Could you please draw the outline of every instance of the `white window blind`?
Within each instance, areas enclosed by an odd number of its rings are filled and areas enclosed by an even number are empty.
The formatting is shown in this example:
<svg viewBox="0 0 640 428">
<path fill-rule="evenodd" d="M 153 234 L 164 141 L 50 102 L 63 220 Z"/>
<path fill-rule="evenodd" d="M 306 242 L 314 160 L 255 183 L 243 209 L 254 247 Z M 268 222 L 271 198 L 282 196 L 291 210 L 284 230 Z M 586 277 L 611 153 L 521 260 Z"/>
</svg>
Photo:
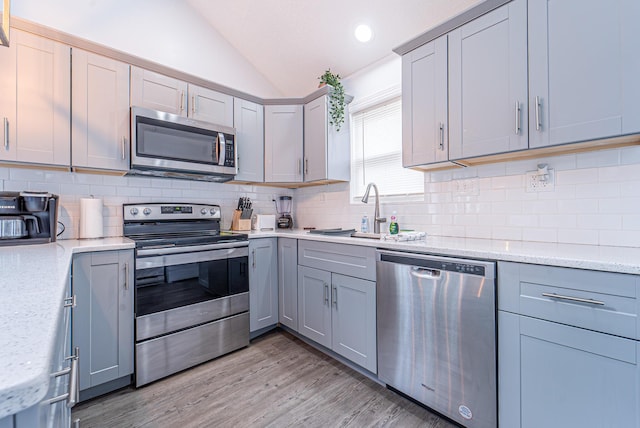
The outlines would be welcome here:
<svg viewBox="0 0 640 428">
<path fill-rule="evenodd" d="M 353 200 L 362 199 L 368 183 L 375 182 L 382 196 L 399 196 L 424 194 L 424 176 L 422 172 L 402 168 L 402 133 L 401 98 L 395 98 L 351 115 L 351 147 L 352 153 L 351 160 L 351 195 Z"/>
</svg>

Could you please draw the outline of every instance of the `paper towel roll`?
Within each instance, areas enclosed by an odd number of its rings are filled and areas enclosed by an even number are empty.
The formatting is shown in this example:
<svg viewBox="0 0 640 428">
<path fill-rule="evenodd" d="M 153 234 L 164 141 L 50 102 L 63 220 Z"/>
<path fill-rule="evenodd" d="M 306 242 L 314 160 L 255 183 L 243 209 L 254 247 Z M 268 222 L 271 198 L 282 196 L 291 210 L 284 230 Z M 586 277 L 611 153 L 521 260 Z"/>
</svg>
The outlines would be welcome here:
<svg viewBox="0 0 640 428">
<path fill-rule="evenodd" d="M 80 223 L 79 238 L 101 238 L 103 235 L 103 203 L 102 199 L 90 198 L 81 198 L 80 203 Z"/>
</svg>

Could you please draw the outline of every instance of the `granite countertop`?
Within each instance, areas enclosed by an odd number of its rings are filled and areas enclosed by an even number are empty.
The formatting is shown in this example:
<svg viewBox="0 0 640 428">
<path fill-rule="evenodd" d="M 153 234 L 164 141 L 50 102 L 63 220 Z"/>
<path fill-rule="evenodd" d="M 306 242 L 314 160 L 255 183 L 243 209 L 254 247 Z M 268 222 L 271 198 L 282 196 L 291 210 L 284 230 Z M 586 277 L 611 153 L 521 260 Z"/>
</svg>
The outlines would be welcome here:
<svg viewBox="0 0 640 428">
<path fill-rule="evenodd" d="M 0 378 L 0 419 L 34 405 L 43 399 L 48 389 L 50 378 L 50 372 L 60 318 L 63 314 L 63 301 L 69 278 L 72 255 L 76 253 L 106 250 L 134 249 L 134 242 L 126 238 L 107 238 L 90 240 L 66 240 L 48 244 L 0 247 L 0 295 Z"/>
<path fill-rule="evenodd" d="M 382 249 L 469 258 L 516 262 L 593 270 L 633 274 L 640 274 L 640 248 L 585 245 L 485 239 L 428 236 L 423 240 L 398 242 L 345 236 L 328 236 L 309 233 L 303 230 L 279 230 L 261 232 L 253 231 L 248 234 L 250 239 L 265 237 L 289 237 L 299 239 L 368 246 Z"/>
</svg>

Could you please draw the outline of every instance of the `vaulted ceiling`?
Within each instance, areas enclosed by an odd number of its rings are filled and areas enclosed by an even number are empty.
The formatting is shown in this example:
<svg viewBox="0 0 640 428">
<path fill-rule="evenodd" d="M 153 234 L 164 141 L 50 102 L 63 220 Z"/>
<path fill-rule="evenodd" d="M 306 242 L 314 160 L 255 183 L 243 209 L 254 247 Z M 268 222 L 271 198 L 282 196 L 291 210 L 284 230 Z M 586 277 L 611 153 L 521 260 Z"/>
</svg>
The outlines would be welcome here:
<svg viewBox="0 0 640 428">
<path fill-rule="evenodd" d="M 345 77 L 392 54 L 392 49 L 481 1 L 476 0 L 242 0 L 186 0 L 196 10 L 269 80 L 283 95 L 293 97 L 304 96 L 317 88 L 319 76 L 328 68 Z M 357 41 L 354 36 L 355 27 L 362 22 L 372 26 L 374 34 L 373 40 L 365 44 Z"/>
</svg>

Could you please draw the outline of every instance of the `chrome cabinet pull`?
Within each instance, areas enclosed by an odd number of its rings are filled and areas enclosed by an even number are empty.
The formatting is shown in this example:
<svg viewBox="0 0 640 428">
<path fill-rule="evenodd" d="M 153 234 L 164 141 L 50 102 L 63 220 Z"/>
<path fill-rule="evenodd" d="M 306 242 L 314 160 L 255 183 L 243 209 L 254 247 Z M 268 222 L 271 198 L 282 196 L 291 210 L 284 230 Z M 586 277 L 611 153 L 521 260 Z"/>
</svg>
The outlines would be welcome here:
<svg viewBox="0 0 640 428">
<path fill-rule="evenodd" d="M 536 130 L 539 131 L 541 130 L 541 126 L 540 113 L 541 108 L 540 97 L 536 95 L 535 100 L 535 114 L 536 126 Z"/>
<path fill-rule="evenodd" d="M 515 103 L 515 135 L 519 135 L 521 127 L 521 113 L 520 103 L 517 100 Z"/>
<path fill-rule="evenodd" d="M 195 100 L 195 96 L 192 96 L 191 98 L 192 114 L 195 114 L 196 110 Z"/>
<path fill-rule="evenodd" d="M 440 121 L 439 127 L 440 135 L 439 150 L 444 150 L 444 124 L 441 122 Z"/>
<path fill-rule="evenodd" d="M 127 262 L 125 262 L 124 267 L 125 276 L 124 283 L 124 288 L 126 291 L 129 287 L 129 263 Z"/>
<path fill-rule="evenodd" d="M 587 299 L 570 296 L 561 295 L 554 293 L 548 293 L 544 292 L 546 293 L 542 293 L 542 296 L 547 297 L 554 299 L 571 301 L 576 302 L 589 304 L 596 305 L 605 305 L 605 302 L 600 301 L 592 299 Z"/>
<path fill-rule="evenodd" d="M 307 174 L 308 174 L 308 158 L 305 158 L 305 169 L 304 173 Z"/>
<path fill-rule="evenodd" d="M 253 249 L 252 252 L 252 266 L 255 270 L 256 265 L 255 256 L 255 249 Z"/>
<path fill-rule="evenodd" d="M 299 158 L 298 165 L 298 175 L 301 175 L 302 171 L 302 159 Z"/>
<path fill-rule="evenodd" d="M 329 302 L 329 287 L 327 283 L 326 282 L 322 285 L 324 285 L 324 301 L 328 306 Z"/>
<path fill-rule="evenodd" d="M 122 140 L 122 160 L 125 160 L 126 158 L 126 137 L 123 137 Z"/>
<path fill-rule="evenodd" d="M 79 378 L 78 374 L 79 368 L 79 349 L 77 346 L 74 350 L 74 355 L 71 360 L 69 384 L 69 397 L 67 407 L 72 408 L 79 400 Z"/>
<path fill-rule="evenodd" d="M 3 119 L 4 125 L 4 144 L 5 150 L 9 150 L 9 122 L 7 117 L 4 117 L 4 121 Z"/>
<path fill-rule="evenodd" d="M 335 306 L 336 310 L 338 306 L 337 297 L 337 287 L 333 285 L 331 295 L 332 293 L 332 304 Z"/>
<path fill-rule="evenodd" d="M 65 299 L 64 300 L 64 307 L 67 308 L 67 307 L 74 308 L 76 307 L 76 298 L 75 294 Z"/>
<path fill-rule="evenodd" d="M 179 108 L 181 112 L 184 111 L 184 100 L 185 96 L 184 91 L 181 91 L 180 104 Z"/>
</svg>

